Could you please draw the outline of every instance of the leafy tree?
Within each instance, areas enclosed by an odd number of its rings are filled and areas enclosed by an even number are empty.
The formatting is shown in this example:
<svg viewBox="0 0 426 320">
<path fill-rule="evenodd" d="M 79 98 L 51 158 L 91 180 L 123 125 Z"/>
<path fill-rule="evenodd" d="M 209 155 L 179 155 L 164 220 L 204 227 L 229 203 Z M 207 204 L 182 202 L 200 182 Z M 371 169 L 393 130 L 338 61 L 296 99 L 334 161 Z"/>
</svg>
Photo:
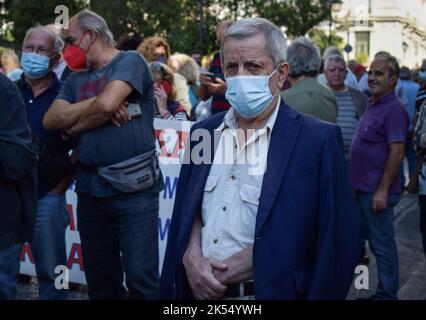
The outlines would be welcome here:
<svg viewBox="0 0 426 320">
<path fill-rule="evenodd" d="M 219 49 L 215 39 L 215 34 L 218 17 L 232 18 L 254 16 L 262 16 L 272 21 L 279 26 L 287 27 L 286 34 L 290 37 L 304 35 L 316 25 L 322 21 L 328 19 L 329 13 L 328 0 L 245 0 L 241 1 L 233 0 L 120 0 L 63 0 L 59 1 L 51 0 L 38 1 L 18 0 L 0 0 L 0 25 L 8 25 L 9 29 L 0 34 L 0 38 L 4 39 L 13 36 L 15 43 L 21 43 L 27 29 L 37 24 L 46 24 L 53 23 L 56 17 L 54 9 L 59 4 L 68 6 L 71 16 L 84 7 L 88 7 L 104 17 L 117 39 L 126 34 L 137 34 L 143 37 L 157 35 L 165 37 L 169 42 L 173 51 L 188 52 L 199 50 L 205 53 Z"/>
<path fill-rule="evenodd" d="M 7 4 L 5 16 L 7 20 L 13 22 L 13 30 L 12 34 L 16 43 L 20 43 L 23 41 L 26 31 L 30 28 L 38 24 L 46 25 L 49 24 L 54 23 L 57 16 L 55 13 L 55 8 L 59 5 L 63 5 L 68 6 L 70 17 L 85 6 L 85 0 L 63 0 L 59 1 L 51 0 L 36 1 L 18 0 L 6 0 L 5 3 Z"/>
<path fill-rule="evenodd" d="M 314 27 L 323 21 L 328 19 L 330 15 L 329 0 L 251 0 L 257 14 L 273 22 L 277 25 L 286 27 L 286 34 L 290 37 L 304 36 Z"/>
<path fill-rule="evenodd" d="M 329 41 L 329 35 L 323 30 L 313 28 L 309 33 L 309 37 L 314 40 L 315 43 L 317 44 L 321 51 L 321 57 L 324 52 L 326 48 L 330 46 Z M 343 38 L 339 37 L 333 30 L 331 37 L 331 45 L 336 46 L 343 52 L 343 45 L 344 43 Z"/>
</svg>

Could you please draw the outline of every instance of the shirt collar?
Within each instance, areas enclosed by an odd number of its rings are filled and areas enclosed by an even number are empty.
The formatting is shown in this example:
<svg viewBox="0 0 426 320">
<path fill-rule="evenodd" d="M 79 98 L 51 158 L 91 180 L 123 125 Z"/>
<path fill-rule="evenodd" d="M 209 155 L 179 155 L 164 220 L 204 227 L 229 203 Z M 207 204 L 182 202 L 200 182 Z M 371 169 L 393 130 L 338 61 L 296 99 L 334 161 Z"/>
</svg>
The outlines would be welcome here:
<svg viewBox="0 0 426 320">
<path fill-rule="evenodd" d="M 57 76 L 55 72 L 52 71 L 52 79 L 50 83 L 48 89 L 47 87 L 46 91 L 49 90 L 57 94 L 60 92 L 61 87 L 61 83 Z M 30 86 L 26 81 L 24 73 L 23 72 L 20 79 L 17 83 L 22 87 L 20 88 L 30 88 Z"/>
<path fill-rule="evenodd" d="M 373 102 L 373 98 L 371 97 L 369 100 L 369 105 L 371 106 L 384 103 L 392 99 L 396 96 L 395 91 L 393 91 L 381 97 L 375 102 Z"/>
<path fill-rule="evenodd" d="M 236 113 L 235 108 L 231 107 L 226 114 L 223 121 L 217 130 L 223 131 L 224 129 L 229 128 L 232 130 L 236 130 L 237 128 L 236 118 L 235 117 Z M 266 123 L 265 127 L 272 131 L 276 121 L 281 101 L 281 97 L 279 95 L 278 98 L 277 104 L 274 111 Z"/>
</svg>

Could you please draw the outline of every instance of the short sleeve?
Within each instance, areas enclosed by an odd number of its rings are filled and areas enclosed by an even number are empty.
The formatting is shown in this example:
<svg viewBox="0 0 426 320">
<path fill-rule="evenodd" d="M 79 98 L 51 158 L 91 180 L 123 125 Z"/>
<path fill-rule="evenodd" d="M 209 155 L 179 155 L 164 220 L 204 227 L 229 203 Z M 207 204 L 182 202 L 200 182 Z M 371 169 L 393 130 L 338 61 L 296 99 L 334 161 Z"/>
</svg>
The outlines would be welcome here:
<svg viewBox="0 0 426 320">
<path fill-rule="evenodd" d="M 64 100 L 71 104 L 76 103 L 75 88 L 74 90 L 75 84 L 75 75 L 71 74 L 70 74 L 67 80 L 62 84 L 61 89 L 57 97 L 56 96 L 56 100 Z"/>
<path fill-rule="evenodd" d="M 409 126 L 408 114 L 403 105 L 399 105 L 394 107 L 390 107 L 391 109 L 387 114 L 385 118 L 384 124 L 384 128 L 386 136 L 387 142 L 389 144 L 400 142 L 406 142 L 407 136 L 408 124 Z"/>
<path fill-rule="evenodd" d="M 152 85 L 153 82 L 151 72 L 149 69 L 148 65 L 143 56 L 135 51 L 130 51 L 123 53 L 123 57 L 117 61 L 117 65 L 114 66 L 114 70 L 109 80 L 110 81 L 119 80 L 127 83 L 133 87 L 140 95 L 143 95 L 144 90 Z"/>
</svg>

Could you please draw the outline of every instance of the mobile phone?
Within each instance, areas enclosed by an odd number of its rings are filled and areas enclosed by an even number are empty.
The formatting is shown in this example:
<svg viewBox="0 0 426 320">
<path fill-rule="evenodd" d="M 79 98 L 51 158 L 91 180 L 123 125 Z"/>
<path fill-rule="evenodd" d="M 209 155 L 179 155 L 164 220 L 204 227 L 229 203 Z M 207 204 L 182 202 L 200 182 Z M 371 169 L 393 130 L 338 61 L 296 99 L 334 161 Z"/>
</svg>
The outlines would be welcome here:
<svg viewBox="0 0 426 320">
<path fill-rule="evenodd" d="M 204 73 L 204 75 L 208 77 L 214 82 L 216 81 L 216 77 L 214 73 Z"/>
<path fill-rule="evenodd" d="M 128 114 L 129 112 L 130 117 L 135 118 L 140 116 L 141 114 L 141 109 L 139 103 L 129 103 L 127 108 Z"/>
</svg>

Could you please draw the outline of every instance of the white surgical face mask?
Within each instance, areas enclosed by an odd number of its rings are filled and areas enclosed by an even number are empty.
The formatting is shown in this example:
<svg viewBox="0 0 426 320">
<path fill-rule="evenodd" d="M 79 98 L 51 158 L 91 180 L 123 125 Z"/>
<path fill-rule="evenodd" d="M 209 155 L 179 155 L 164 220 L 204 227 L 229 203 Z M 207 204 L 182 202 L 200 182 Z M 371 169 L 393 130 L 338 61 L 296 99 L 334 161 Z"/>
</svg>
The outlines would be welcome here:
<svg viewBox="0 0 426 320">
<path fill-rule="evenodd" d="M 228 101 L 243 118 L 254 118 L 263 112 L 271 103 L 274 97 L 269 88 L 269 81 L 278 69 L 278 66 L 269 76 L 265 75 L 257 76 L 248 76 L 244 75 L 226 78 L 227 87 L 227 91 L 225 96 Z"/>
</svg>

